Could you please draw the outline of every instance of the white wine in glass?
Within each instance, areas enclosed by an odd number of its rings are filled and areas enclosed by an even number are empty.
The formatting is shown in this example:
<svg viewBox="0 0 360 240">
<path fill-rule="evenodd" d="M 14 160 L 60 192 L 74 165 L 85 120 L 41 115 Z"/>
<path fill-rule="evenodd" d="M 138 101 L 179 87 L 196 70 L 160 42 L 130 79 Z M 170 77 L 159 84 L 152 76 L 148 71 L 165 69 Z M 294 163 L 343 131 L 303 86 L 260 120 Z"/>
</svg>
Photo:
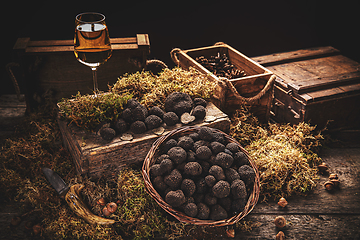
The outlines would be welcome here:
<svg viewBox="0 0 360 240">
<path fill-rule="evenodd" d="M 93 78 L 94 90 L 95 96 L 98 91 L 97 74 L 97 69 L 100 65 L 104 63 L 111 57 L 112 53 L 109 34 L 107 26 L 105 23 L 105 15 L 98 13 L 81 13 L 76 16 L 75 25 L 74 50 L 75 55 L 78 61 L 83 64 L 90 67 L 93 73 Z"/>
</svg>

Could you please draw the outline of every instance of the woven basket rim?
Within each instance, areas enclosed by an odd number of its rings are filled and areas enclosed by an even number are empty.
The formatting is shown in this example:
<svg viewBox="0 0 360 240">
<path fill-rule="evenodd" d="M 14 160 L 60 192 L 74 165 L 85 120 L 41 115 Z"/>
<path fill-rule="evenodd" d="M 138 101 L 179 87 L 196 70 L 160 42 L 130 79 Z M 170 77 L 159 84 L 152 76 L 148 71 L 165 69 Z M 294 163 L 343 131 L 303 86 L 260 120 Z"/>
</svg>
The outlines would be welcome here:
<svg viewBox="0 0 360 240">
<path fill-rule="evenodd" d="M 167 203 L 165 201 L 155 189 L 152 184 L 149 172 L 151 167 L 154 162 L 156 157 L 159 150 L 160 145 L 168 139 L 174 136 L 187 133 L 196 131 L 202 127 L 200 126 L 187 126 L 175 129 L 160 137 L 152 144 L 151 148 L 145 158 L 142 168 L 142 175 L 144 180 L 145 188 L 152 198 L 159 204 L 161 208 L 181 222 L 197 225 L 210 226 L 225 226 L 234 224 L 243 218 L 252 211 L 256 204 L 258 200 L 260 191 L 260 180 L 259 173 L 254 161 L 252 159 L 249 154 L 237 141 L 227 134 L 218 129 L 212 128 L 215 132 L 218 132 L 223 134 L 229 142 L 236 143 L 240 148 L 243 153 L 248 157 L 250 165 L 254 169 L 255 173 L 255 179 L 252 192 L 250 195 L 243 211 L 238 214 L 226 219 L 216 221 L 212 220 L 203 220 L 187 216 L 186 214 L 180 211 L 174 209 Z"/>
</svg>

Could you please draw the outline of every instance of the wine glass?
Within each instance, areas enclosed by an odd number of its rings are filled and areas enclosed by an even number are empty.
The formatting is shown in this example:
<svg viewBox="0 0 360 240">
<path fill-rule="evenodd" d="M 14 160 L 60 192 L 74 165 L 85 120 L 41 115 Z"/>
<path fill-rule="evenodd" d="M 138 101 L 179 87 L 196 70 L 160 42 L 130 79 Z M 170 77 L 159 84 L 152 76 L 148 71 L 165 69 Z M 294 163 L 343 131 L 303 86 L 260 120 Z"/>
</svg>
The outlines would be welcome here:
<svg viewBox="0 0 360 240">
<path fill-rule="evenodd" d="M 82 13 L 76 16 L 75 25 L 74 48 L 74 52 L 77 60 L 81 63 L 91 68 L 93 75 L 94 92 L 95 96 L 98 91 L 97 74 L 97 69 L 100 65 L 104 63 L 111 57 L 112 53 L 109 34 L 107 26 L 105 23 L 105 17 L 103 14 L 90 12 Z"/>
</svg>

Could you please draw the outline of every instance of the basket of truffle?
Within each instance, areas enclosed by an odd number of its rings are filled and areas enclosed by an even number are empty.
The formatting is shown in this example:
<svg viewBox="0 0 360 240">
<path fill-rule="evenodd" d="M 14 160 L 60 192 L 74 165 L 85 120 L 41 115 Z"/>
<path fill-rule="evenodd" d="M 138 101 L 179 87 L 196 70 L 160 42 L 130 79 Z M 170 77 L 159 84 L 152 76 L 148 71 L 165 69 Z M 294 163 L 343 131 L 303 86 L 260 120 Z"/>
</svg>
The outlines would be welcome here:
<svg viewBox="0 0 360 240">
<path fill-rule="evenodd" d="M 143 163 L 142 172 L 146 189 L 155 201 L 168 213 L 181 222 L 198 225 L 219 226 L 225 226 L 234 224 L 247 215 L 255 206 L 259 197 L 259 176 L 257 168 L 247 152 L 236 140 L 219 130 L 203 126 L 191 126 L 178 128 L 159 138 L 154 142 Z"/>
</svg>

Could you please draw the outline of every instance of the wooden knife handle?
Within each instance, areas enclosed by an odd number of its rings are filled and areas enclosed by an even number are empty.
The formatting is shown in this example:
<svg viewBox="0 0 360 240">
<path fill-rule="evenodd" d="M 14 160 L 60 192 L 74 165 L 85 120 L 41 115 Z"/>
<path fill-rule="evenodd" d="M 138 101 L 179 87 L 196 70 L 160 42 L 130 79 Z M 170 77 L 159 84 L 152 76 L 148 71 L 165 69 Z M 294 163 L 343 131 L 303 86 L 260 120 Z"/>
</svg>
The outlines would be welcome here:
<svg viewBox="0 0 360 240">
<path fill-rule="evenodd" d="M 69 206 L 78 216 L 82 218 L 89 223 L 92 224 L 109 225 L 115 223 L 115 220 L 103 218 L 96 215 L 91 212 L 86 206 L 79 196 L 80 196 L 80 192 L 84 187 L 84 185 L 80 184 L 76 184 L 72 186 L 71 186 L 69 190 L 65 195 L 65 199 Z"/>
</svg>

